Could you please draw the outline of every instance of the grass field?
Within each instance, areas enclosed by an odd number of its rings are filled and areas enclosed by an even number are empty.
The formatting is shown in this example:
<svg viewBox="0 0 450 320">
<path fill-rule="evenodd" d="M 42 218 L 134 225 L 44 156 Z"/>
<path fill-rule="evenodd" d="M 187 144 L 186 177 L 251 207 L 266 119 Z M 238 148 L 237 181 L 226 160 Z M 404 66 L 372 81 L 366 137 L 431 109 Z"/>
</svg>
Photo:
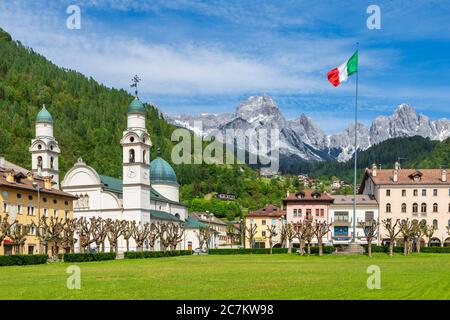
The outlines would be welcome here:
<svg viewBox="0 0 450 320">
<path fill-rule="evenodd" d="M 0 299 L 259 299 L 450 299 L 450 254 L 416 254 L 406 257 L 399 255 L 393 257 L 383 254 L 377 254 L 371 258 L 364 256 L 322 256 L 301 257 L 297 255 L 278 254 L 273 256 L 267 255 L 183 256 L 177 257 L 80 263 L 76 264 L 81 268 L 81 290 L 70 290 L 66 287 L 68 263 L 56 263 L 44 265 L 0 267 Z M 367 290 L 366 281 L 369 276 L 366 272 L 368 265 L 378 265 L 381 270 L 381 290 Z"/>
</svg>

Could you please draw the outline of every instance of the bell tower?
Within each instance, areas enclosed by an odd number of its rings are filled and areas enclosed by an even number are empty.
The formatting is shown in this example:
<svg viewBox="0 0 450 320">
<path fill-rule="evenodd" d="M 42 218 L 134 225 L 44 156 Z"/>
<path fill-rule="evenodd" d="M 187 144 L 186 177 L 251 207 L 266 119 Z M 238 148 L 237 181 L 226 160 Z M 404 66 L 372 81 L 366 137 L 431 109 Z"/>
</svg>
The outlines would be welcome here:
<svg viewBox="0 0 450 320">
<path fill-rule="evenodd" d="M 32 159 L 32 172 L 42 177 L 47 177 L 52 176 L 52 180 L 55 187 L 59 189 L 59 172 L 58 159 L 61 152 L 58 144 L 53 135 L 53 118 L 44 105 L 37 115 L 35 129 L 36 127 L 35 137 L 32 141 L 29 149 Z"/>
<path fill-rule="evenodd" d="M 121 143 L 123 150 L 123 197 L 124 219 L 146 222 L 150 222 L 150 169 L 149 165 L 151 142 L 150 137 L 146 129 L 146 124 L 145 117 L 146 113 L 144 105 L 139 99 L 136 91 L 136 98 L 128 105 L 127 120 L 127 128 L 123 133 Z"/>
</svg>

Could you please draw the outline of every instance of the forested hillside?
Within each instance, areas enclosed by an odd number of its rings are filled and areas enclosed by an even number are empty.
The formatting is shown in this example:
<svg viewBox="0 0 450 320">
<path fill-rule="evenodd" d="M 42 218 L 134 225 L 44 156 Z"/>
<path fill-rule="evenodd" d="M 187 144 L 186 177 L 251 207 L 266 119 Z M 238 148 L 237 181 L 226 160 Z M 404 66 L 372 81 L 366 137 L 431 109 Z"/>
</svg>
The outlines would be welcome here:
<svg viewBox="0 0 450 320">
<path fill-rule="evenodd" d="M 8 160 L 27 168 L 31 168 L 31 158 L 28 150 L 31 140 L 34 136 L 34 120 L 39 109 L 44 103 L 55 119 L 55 135 L 61 147 L 60 168 L 61 178 L 80 156 L 101 174 L 120 177 L 122 173 L 122 150 L 119 142 L 126 124 L 127 105 L 134 98 L 126 91 L 107 87 L 75 71 L 58 67 L 32 50 L 11 39 L 9 34 L 0 29 L 0 151 Z M 278 203 L 286 191 L 285 180 L 277 179 L 270 180 L 259 178 L 257 172 L 245 166 L 195 165 L 174 166 L 182 189 L 182 200 L 191 206 L 193 198 L 201 198 L 215 192 L 237 194 L 238 201 L 204 200 L 196 200 L 194 209 L 214 210 L 230 217 L 250 208 L 255 209 L 267 203 Z M 169 140 L 174 127 L 166 122 L 155 107 L 147 105 L 147 126 L 153 142 L 152 157 L 156 154 L 156 149 L 161 148 L 162 156 L 169 161 L 173 143 Z"/>
</svg>

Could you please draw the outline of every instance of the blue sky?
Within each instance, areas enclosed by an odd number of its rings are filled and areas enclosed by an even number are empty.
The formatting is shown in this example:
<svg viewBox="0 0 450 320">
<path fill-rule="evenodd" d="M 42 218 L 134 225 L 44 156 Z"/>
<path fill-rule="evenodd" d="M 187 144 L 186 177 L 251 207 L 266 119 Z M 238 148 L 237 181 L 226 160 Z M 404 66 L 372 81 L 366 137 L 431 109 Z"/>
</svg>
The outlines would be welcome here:
<svg viewBox="0 0 450 320">
<path fill-rule="evenodd" d="M 213 1 L 169 0 L 134 1 L 120 0 L 45 1 L 37 0 L 32 1 L 0 0 L 0 26 L 12 34 L 14 38 L 31 47 L 58 65 L 77 70 L 107 85 L 129 89 L 130 79 L 136 72 L 142 79 L 140 94 L 143 100 L 154 102 L 167 114 L 211 112 L 232 112 L 241 101 L 252 95 L 267 94 L 273 97 L 287 118 L 295 118 L 304 112 L 329 133 L 341 131 L 353 120 L 354 78 L 335 89 L 327 82 L 326 73 L 343 62 L 354 52 L 356 42 L 360 41 L 360 118 L 366 125 L 379 114 L 390 115 L 399 103 L 407 103 L 433 119 L 444 117 L 450 118 L 450 92 L 446 77 L 450 70 L 450 3 L 446 1 L 273 1 L 217 0 Z M 381 8 L 381 30 L 370 30 L 366 27 L 367 7 L 375 3 Z M 72 3 L 81 8 L 81 30 L 66 29 L 67 8 Z"/>
</svg>

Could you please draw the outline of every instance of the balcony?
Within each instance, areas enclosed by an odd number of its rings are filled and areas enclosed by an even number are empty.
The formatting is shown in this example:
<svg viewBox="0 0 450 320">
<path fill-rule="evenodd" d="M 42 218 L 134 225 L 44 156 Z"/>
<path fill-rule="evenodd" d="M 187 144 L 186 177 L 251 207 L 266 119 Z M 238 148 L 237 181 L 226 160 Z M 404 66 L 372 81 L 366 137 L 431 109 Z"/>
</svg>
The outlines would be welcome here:
<svg viewBox="0 0 450 320">
<path fill-rule="evenodd" d="M 352 225 L 350 221 L 338 220 L 336 221 L 332 221 L 333 225 L 333 226 L 340 227 L 350 227 Z"/>
</svg>

